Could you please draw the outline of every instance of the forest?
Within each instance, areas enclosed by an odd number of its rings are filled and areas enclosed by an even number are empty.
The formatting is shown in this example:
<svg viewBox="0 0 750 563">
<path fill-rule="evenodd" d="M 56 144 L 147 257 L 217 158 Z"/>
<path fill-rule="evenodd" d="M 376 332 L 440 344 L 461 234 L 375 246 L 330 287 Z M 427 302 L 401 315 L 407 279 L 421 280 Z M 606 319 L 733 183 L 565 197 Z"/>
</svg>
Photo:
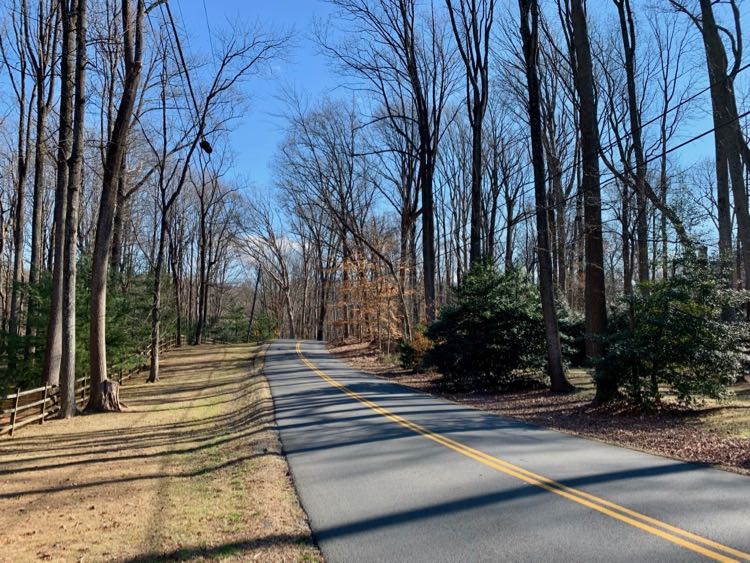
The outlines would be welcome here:
<svg viewBox="0 0 750 563">
<path fill-rule="evenodd" d="M 93 383 L 89 410 L 119 410 L 109 375 L 150 342 L 150 382 L 159 378 L 159 342 L 167 335 L 174 335 L 178 345 L 201 343 L 209 331 L 221 330 L 219 318 L 234 337 L 246 336 L 245 289 L 240 243 L 246 236 L 243 219 L 247 208 L 241 187 L 225 179 L 233 157 L 227 134 L 247 104 L 241 86 L 282 52 L 289 36 L 252 26 L 229 29 L 215 40 L 210 58 L 187 50 L 183 24 L 167 2 L 122 1 L 14 1 L 4 2 L 0 49 L 3 64 L 2 171 L 0 217 L 3 387 L 10 389 L 33 387 L 43 382 L 61 389 L 61 416 L 75 415 L 75 377 L 86 373 Z"/>
<path fill-rule="evenodd" d="M 721 398 L 746 370 L 750 230 L 747 189 L 750 173 L 742 26 L 747 15 L 738 1 L 588 2 L 577 0 L 500 2 L 482 1 L 331 0 L 335 15 L 315 27 L 316 44 L 344 80 L 346 94 L 315 99 L 293 92 L 287 96 L 287 134 L 273 162 L 276 183 L 272 198 L 252 205 L 254 235 L 248 240 L 273 317 L 286 337 L 335 341 L 366 340 L 407 367 L 437 369 L 450 389 L 498 390 L 531 371 L 557 393 L 573 389 L 565 371 L 571 366 L 594 367 L 597 404 L 623 398 L 642 406 L 656 405 L 667 392 L 686 405 L 701 397 Z"/>
<path fill-rule="evenodd" d="M 179 10 L 167 0 L 4 0 L 0 33 L 0 312 L 1 392 L 48 384 L 60 388 L 61 417 L 76 415 L 75 379 L 86 373 L 93 384 L 87 411 L 120 410 L 112 373 L 149 345 L 149 382 L 159 380 L 159 342 L 167 335 L 184 347 L 215 337 L 230 342 L 277 338 L 366 342 L 408 366 L 437 369 L 452 388 L 498 389 L 530 372 L 554 392 L 570 392 L 569 366 L 594 368 L 597 403 L 626 398 L 641 405 L 655 404 L 668 391 L 685 404 L 701 397 L 721 398 L 745 372 L 750 308 L 750 244 L 748 96 L 743 30 L 748 14 L 742 1 L 520 0 L 326 0 L 332 15 L 318 20 L 308 34 L 343 84 L 322 97 L 279 83 L 284 136 L 271 161 L 272 186 L 246 185 L 230 172 L 243 155 L 232 147 L 231 130 L 252 106 L 246 85 L 293 52 L 298 30 L 238 22 L 212 35 L 210 52 L 193 51 Z"/>
<path fill-rule="evenodd" d="M 750 561 L 750 62 L 747 55 L 750 0 L 0 0 L 0 561 L 233 561 L 345 563 L 360 561 Z"/>
</svg>

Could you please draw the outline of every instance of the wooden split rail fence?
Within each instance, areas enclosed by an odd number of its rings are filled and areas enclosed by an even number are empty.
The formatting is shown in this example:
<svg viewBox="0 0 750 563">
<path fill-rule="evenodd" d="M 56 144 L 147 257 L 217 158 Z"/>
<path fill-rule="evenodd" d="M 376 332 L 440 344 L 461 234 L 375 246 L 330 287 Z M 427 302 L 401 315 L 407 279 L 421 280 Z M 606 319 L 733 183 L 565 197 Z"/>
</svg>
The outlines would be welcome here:
<svg viewBox="0 0 750 563">
<path fill-rule="evenodd" d="M 19 389 L 14 393 L 0 397 L 0 436 L 6 434 L 12 436 L 16 430 L 34 422 L 42 423 L 47 419 L 53 417 L 59 410 L 59 387 L 48 384 L 42 387 L 26 390 Z M 129 379 L 147 367 L 151 352 L 151 343 L 134 357 L 139 360 L 134 367 L 127 369 L 115 367 L 111 370 L 111 378 L 117 381 L 121 384 Z M 89 375 L 85 375 L 75 380 L 76 402 L 79 406 L 84 406 L 90 396 L 91 382 Z M 176 336 L 170 336 L 160 341 L 159 348 L 160 353 L 175 347 L 176 343 Z"/>
</svg>

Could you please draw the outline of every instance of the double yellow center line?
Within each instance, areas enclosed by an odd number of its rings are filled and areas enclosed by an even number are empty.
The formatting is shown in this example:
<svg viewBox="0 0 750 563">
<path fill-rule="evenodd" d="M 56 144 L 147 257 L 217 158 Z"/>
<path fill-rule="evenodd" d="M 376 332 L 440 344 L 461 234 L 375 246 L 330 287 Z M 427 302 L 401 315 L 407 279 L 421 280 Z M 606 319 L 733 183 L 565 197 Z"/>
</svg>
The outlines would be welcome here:
<svg viewBox="0 0 750 563">
<path fill-rule="evenodd" d="M 306 366 L 325 381 L 345 394 L 377 413 L 401 426 L 495 470 L 560 496 L 622 522 L 713 560 L 723 562 L 750 561 L 750 554 L 719 543 L 679 528 L 578 489 L 573 488 L 473 448 L 440 434 L 434 432 L 387 409 L 382 407 L 350 389 L 318 368 L 303 355 L 301 343 L 297 343 L 296 350 L 299 357 Z"/>
</svg>

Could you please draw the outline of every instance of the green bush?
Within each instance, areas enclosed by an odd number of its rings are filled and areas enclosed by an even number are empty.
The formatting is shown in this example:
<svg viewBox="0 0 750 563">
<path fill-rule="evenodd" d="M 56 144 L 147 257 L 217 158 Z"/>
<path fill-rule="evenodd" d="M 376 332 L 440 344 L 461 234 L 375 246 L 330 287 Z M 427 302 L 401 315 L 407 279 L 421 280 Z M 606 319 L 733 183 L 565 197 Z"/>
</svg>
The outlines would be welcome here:
<svg viewBox="0 0 750 563">
<path fill-rule="evenodd" d="M 220 342 L 231 343 L 235 343 L 244 342 L 247 338 L 248 321 L 246 310 L 240 305 L 230 306 L 223 316 L 215 321 L 208 331 L 212 337 Z"/>
<path fill-rule="evenodd" d="M 721 321 L 722 310 L 736 305 L 738 300 L 747 301 L 747 294 L 724 290 L 720 281 L 710 273 L 706 264 L 687 263 L 677 274 L 668 280 L 642 284 L 633 295 L 625 297 L 610 317 L 610 333 L 608 338 L 606 355 L 597 367 L 596 379 L 600 382 L 608 382 L 633 403 L 643 406 L 653 405 L 661 399 L 661 389 L 666 387 L 675 393 L 679 402 L 684 405 L 692 403 L 699 397 L 722 398 L 741 370 L 741 346 L 747 335 L 746 323 L 732 323 Z"/>
<path fill-rule="evenodd" d="M 262 342 L 276 338 L 278 330 L 278 322 L 273 314 L 268 311 L 262 311 L 257 317 L 252 324 L 251 335 L 251 340 L 255 342 Z"/>
<path fill-rule="evenodd" d="M 422 366 L 425 355 L 431 347 L 431 343 L 425 334 L 424 327 L 418 327 L 414 332 L 411 340 L 402 340 L 399 344 L 399 362 L 401 366 L 407 369 L 413 370 Z"/>
<path fill-rule="evenodd" d="M 521 274 L 514 272 L 499 274 L 487 265 L 475 268 L 467 277 L 462 285 L 454 290 L 452 303 L 441 310 L 439 319 L 428 328 L 427 335 L 434 345 L 425 355 L 425 364 L 436 368 L 443 375 L 443 383 L 456 388 L 479 390 L 497 389 L 509 385 L 517 378 L 519 370 L 538 369 L 545 364 L 545 339 L 538 288 Z"/>
<path fill-rule="evenodd" d="M 147 275 L 134 276 L 128 279 L 128 283 L 125 287 L 114 274 L 108 288 L 106 341 L 107 351 L 107 362 L 112 370 L 128 369 L 141 363 L 144 359 L 136 355 L 149 343 L 151 329 L 152 277 Z M 23 291 L 36 298 L 37 308 L 34 315 L 27 319 L 29 324 L 35 328 L 35 334 L 15 336 L 0 334 L 1 338 L 6 345 L 5 354 L 14 353 L 16 360 L 14 370 L 7 366 L 0 370 L 0 395 L 17 387 L 32 388 L 41 385 L 52 291 L 52 280 L 50 274 L 44 274 L 39 284 L 23 286 Z M 79 377 L 89 372 L 90 260 L 81 258 L 78 265 L 76 304 L 76 373 Z M 170 308 L 170 293 L 166 288 L 163 300 L 162 337 L 166 335 L 173 324 L 174 314 Z M 7 358 L 1 358 L 0 363 L 7 362 Z"/>
<path fill-rule="evenodd" d="M 562 351 L 565 362 L 568 366 L 579 367 L 586 365 L 585 336 L 585 323 L 583 314 L 571 310 L 566 301 L 562 298 L 558 304 L 558 319 Z"/>
</svg>

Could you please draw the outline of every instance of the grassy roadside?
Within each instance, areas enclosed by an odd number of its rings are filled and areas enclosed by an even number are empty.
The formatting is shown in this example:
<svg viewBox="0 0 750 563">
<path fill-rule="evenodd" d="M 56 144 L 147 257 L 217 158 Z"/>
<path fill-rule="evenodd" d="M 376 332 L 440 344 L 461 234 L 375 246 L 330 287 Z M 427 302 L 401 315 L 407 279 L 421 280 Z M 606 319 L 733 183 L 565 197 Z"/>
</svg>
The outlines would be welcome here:
<svg viewBox="0 0 750 563">
<path fill-rule="evenodd" d="M 164 359 L 162 380 L 156 384 L 135 383 L 124 388 L 121 396 L 130 409 L 126 413 L 88 416 L 31 427 L 13 439 L 0 440 L 0 561 L 114 561 L 200 560 L 322 561 L 321 555 L 313 545 L 306 517 L 298 502 L 275 430 L 270 390 L 260 372 L 262 360 L 261 348 L 245 345 L 189 347 L 169 354 Z"/>
<path fill-rule="evenodd" d="M 576 435 L 686 461 L 710 464 L 735 472 L 750 475 L 750 383 L 742 383 L 734 386 L 735 399 L 724 403 L 709 401 L 690 409 L 668 408 L 656 413 L 635 412 L 611 407 L 594 408 L 591 404 L 595 390 L 589 374 L 583 370 L 571 370 L 569 377 L 579 390 L 574 394 L 554 395 L 545 390 L 536 389 L 505 393 L 449 393 L 436 384 L 440 374 L 405 370 L 387 361 L 366 344 L 349 343 L 342 345 L 329 347 L 330 351 L 356 368 L 416 389 L 501 415 Z"/>
</svg>

